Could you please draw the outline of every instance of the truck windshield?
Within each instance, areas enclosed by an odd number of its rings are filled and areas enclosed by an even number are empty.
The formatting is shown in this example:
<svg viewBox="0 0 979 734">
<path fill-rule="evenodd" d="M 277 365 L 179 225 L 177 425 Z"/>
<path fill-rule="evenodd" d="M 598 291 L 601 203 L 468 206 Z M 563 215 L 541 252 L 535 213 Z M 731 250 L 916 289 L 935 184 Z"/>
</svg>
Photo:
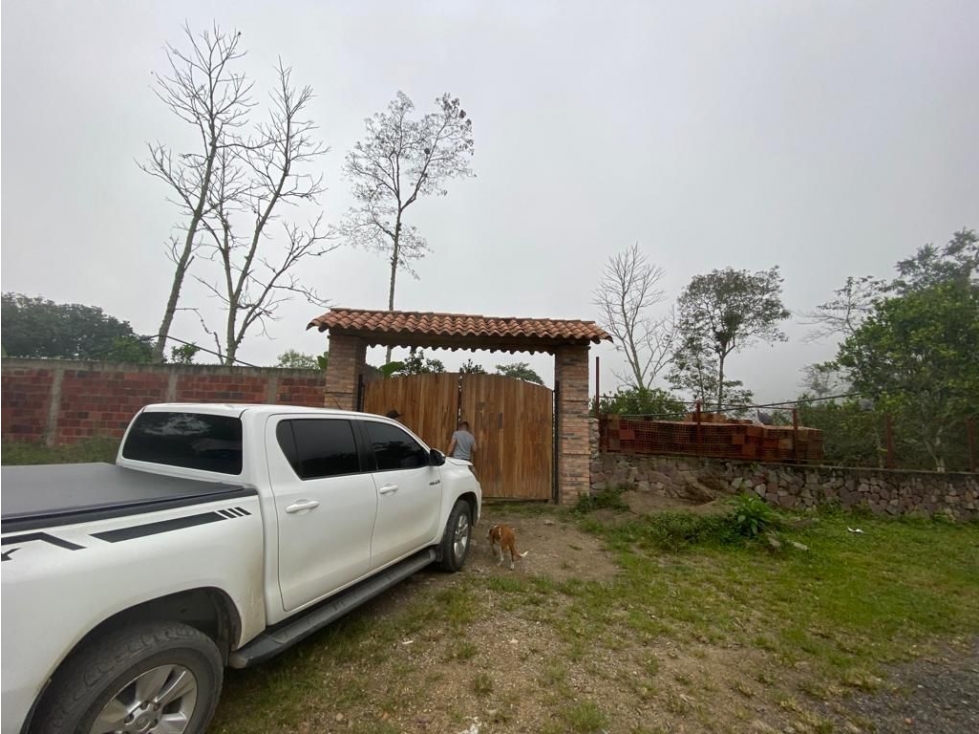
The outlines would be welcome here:
<svg viewBox="0 0 979 734">
<path fill-rule="evenodd" d="M 242 425 L 240 419 L 228 416 L 193 413 L 165 412 L 143 412 L 135 419 L 122 450 L 123 457 L 127 459 L 234 475 L 240 474 L 242 469 Z"/>
</svg>

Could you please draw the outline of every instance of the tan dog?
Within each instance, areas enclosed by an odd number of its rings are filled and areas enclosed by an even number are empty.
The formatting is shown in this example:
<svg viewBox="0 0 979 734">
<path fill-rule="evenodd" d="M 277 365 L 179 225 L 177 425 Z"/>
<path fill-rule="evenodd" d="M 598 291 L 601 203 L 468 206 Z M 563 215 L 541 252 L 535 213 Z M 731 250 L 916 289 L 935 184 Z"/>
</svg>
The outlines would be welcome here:
<svg viewBox="0 0 979 734">
<path fill-rule="evenodd" d="M 521 559 L 526 556 L 528 552 L 521 553 L 517 553 L 515 546 L 515 532 L 510 526 L 503 524 L 492 525 L 488 532 L 489 541 L 495 557 L 499 558 L 499 564 L 502 564 L 504 560 L 504 551 L 508 551 L 510 555 L 509 564 L 509 569 L 513 571 L 514 565 L 514 561 Z"/>
</svg>

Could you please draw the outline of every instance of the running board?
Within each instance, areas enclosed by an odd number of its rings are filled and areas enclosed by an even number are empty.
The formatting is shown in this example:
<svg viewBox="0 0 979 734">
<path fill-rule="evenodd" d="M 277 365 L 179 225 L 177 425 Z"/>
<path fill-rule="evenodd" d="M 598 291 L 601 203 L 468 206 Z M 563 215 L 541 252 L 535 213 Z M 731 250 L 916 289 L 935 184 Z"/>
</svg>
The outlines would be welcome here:
<svg viewBox="0 0 979 734">
<path fill-rule="evenodd" d="M 276 655 L 429 565 L 436 559 L 436 549 L 428 549 L 386 569 L 295 619 L 262 633 L 246 645 L 229 655 L 228 666 L 238 669 L 253 666 Z"/>
</svg>

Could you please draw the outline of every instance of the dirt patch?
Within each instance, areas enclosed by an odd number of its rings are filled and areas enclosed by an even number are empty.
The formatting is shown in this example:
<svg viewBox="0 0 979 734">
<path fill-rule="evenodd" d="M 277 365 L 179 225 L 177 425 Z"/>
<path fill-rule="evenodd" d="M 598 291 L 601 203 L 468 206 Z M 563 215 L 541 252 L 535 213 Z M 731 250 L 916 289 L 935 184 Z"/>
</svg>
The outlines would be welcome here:
<svg viewBox="0 0 979 734">
<path fill-rule="evenodd" d="M 467 565 L 474 573 L 511 573 L 506 562 L 501 565 L 494 559 L 486 533 L 493 524 L 502 523 L 510 525 L 515 530 L 517 551 L 528 554 L 516 563 L 513 573 L 517 573 L 546 576 L 558 582 L 574 579 L 586 581 L 609 581 L 618 574 L 618 567 L 599 539 L 552 515 L 530 516 L 514 514 L 493 508 L 487 508 L 476 530 L 473 547 Z"/>
</svg>

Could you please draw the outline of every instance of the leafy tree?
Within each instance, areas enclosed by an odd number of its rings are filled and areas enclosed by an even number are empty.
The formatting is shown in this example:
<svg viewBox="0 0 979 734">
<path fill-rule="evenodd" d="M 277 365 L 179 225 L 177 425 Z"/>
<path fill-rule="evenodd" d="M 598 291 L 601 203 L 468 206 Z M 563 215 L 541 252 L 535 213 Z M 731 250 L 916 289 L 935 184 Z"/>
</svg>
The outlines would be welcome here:
<svg viewBox="0 0 979 734">
<path fill-rule="evenodd" d="M 857 400 L 808 405 L 803 416 L 807 424 L 824 429 L 827 462 L 880 464 L 885 453 L 883 434 L 885 413 L 892 418 L 892 443 L 903 467 L 942 469 L 950 463 L 963 466 L 967 463 L 963 421 L 976 415 L 979 377 L 974 356 L 979 342 L 979 280 L 979 239 L 973 230 L 962 229 L 943 247 L 924 245 L 911 257 L 897 262 L 898 277 L 889 283 L 871 278 L 849 278 L 835 300 L 820 306 L 822 334 L 842 336 L 836 361 L 806 367 L 806 394 L 858 391 L 862 396 Z"/>
<path fill-rule="evenodd" d="M 954 234 L 951 240 L 941 249 L 930 244 L 920 248 L 913 257 L 898 262 L 897 267 L 899 277 L 890 285 L 890 290 L 900 295 L 937 285 L 953 282 L 965 287 L 977 285 L 977 274 L 979 274 L 979 237 L 974 230 L 962 229 Z"/>
<path fill-rule="evenodd" d="M 541 378 L 530 366 L 528 362 L 519 362 L 517 363 L 496 365 L 495 370 L 496 374 L 529 382 L 541 385 L 545 384 Z"/>
<path fill-rule="evenodd" d="M 192 364 L 197 354 L 203 350 L 197 344 L 193 343 L 188 343 L 177 346 L 171 348 L 171 362 L 178 364 Z"/>
<path fill-rule="evenodd" d="M 473 362 L 470 358 L 460 367 L 459 372 L 461 374 L 486 374 L 486 370 L 480 365 Z"/>
<path fill-rule="evenodd" d="M 354 207 L 349 210 L 341 229 L 348 242 L 384 254 L 390 264 L 388 310 L 394 310 L 397 272 L 402 269 L 417 277 L 411 265 L 429 251 L 426 240 L 415 227 L 405 223 L 406 212 L 421 196 L 446 196 L 448 180 L 474 176 L 469 161 L 474 151 L 472 124 L 458 99 L 446 94 L 435 100 L 436 108 L 419 119 L 414 116 L 415 105 L 403 92 L 399 92 L 386 111 L 366 120 L 367 135 L 347 154 L 343 169 L 346 176 L 353 184 Z M 391 361 L 390 347 L 385 359 Z"/>
<path fill-rule="evenodd" d="M 837 401 L 810 401 L 804 396 L 797 409 L 800 425 L 822 430 L 824 459 L 826 464 L 846 466 L 872 466 L 883 467 L 885 454 L 883 432 L 883 420 L 880 414 L 867 409 L 856 399 Z"/>
<path fill-rule="evenodd" d="M 601 397 L 599 403 L 599 413 L 604 414 L 633 415 L 642 415 L 653 416 L 662 420 L 681 420 L 686 414 L 688 410 L 686 405 L 669 392 L 657 388 L 649 389 L 630 387 L 620 389 L 612 395 Z M 594 400 L 591 407 L 594 409 Z"/>
<path fill-rule="evenodd" d="M 400 361 L 392 361 L 384 364 L 379 367 L 374 368 L 369 365 L 367 366 L 371 369 L 376 369 L 381 378 L 388 378 L 400 373 L 405 368 L 405 363 Z"/>
<path fill-rule="evenodd" d="M 706 402 L 710 397 L 719 394 L 718 376 L 719 372 L 716 356 L 703 348 L 697 339 L 688 337 L 680 342 L 673 357 L 673 368 L 669 376 L 671 384 L 674 389 L 704 400 L 704 408 L 710 407 Z M 716 410 L 725 410 L 733 414 L 738 414 L 752 402 L 753 392 L 745 388 L 742 381 L 726 379 L 723 384 L 724 405 L 714 405 Z"/>
<path fill-rule="evenodd" d="M 665 300 L 665 292 L 657 286 L 664 276 L 663 269 L 647 261 L 637 243 L 630 248 L 611 257 L 607 263 L 593 301 L 600 311 L 600 324 L 614 337 L 616 349 L 624 354 L 629 370 L 629 375 L 615 375 L 621 380 L 637 388 L 649 388 L 657 376 L 670 362 L 675 348 L 676 334 L 673 311 L 667 315 L 653 316 L 651 309 Z"/>
<path fill-rule="evenodd" d="M 407 375 L 437 373 L 444 373 L 445 369 L 444 365 L 440 360 L 425 358 L 423 351 L 419 350 L 404 360 L 401 367 L 398 371 L 400 374 Z"/>
<path fill-rule="evenodd" d="M 791 315 L 781 302 L 781 279 L 777 265 L 770 270 L 753 273 L 729 268 L 694 277 L 681 295 L 678 302 L 679 317 L 678 330 L 680 338 L 671 380 L 675 387 L 682 389 L 698 386 L 706 391 L 699 394 L 706 401 L 715 395 L 717 410 L 725 406 L 725 394 L 729 386 L 725 373 L 726 361 L 730 354 L 741 350 L 759 340 L 770 342 L 787 340 L 777 324 Z"/>
<path fill-rule="evenodd" d="M 151 361 L 153 354 L 151 338 L 136 335 L 129 323 L 105 314 L 101 308 L 74 304 L 58 304 L 41 297 L 30 297 L 15 293 L 3 293 L 2 298 L 2 328 L 3 347 L 10 357 L 47 358 L 117 361 L 141 363 Z"/>
<path fill-rule="evenodd" d="M 979 327 L 979 286 L 956 280 L 925 286 L 898 296 L 879 301 L 868 318 L 840 347 L 837 361 L 846 371 L 855 389 L 875 399 L 889 410 L 911 418 L 918 425 L 919 437 L 938 470 L 944 470 L 946 461 L 945 442 L 950 429 L 965 418 L 979 413 Z"/>
<path fill-rule="evenodd" d="M 290 349 L 280 354 L 278 358 L 277 367 L 292 369 L 306 369 L 310 370 L 321 369 L 326 369 L 328 364 L 328 352 L 318 356 L 300 352 L 294 349 Z"/>
<path fill-rule="evenodd" d="M 119 337 L 114 340 L 111 348 L 103 358 L 107 361 L 129 363 L 144 363 L 150 361 L 151 352 L 147 349 L 152 347 L 152 338 L 147 336 L 127 335 Z"/>
</svg>

